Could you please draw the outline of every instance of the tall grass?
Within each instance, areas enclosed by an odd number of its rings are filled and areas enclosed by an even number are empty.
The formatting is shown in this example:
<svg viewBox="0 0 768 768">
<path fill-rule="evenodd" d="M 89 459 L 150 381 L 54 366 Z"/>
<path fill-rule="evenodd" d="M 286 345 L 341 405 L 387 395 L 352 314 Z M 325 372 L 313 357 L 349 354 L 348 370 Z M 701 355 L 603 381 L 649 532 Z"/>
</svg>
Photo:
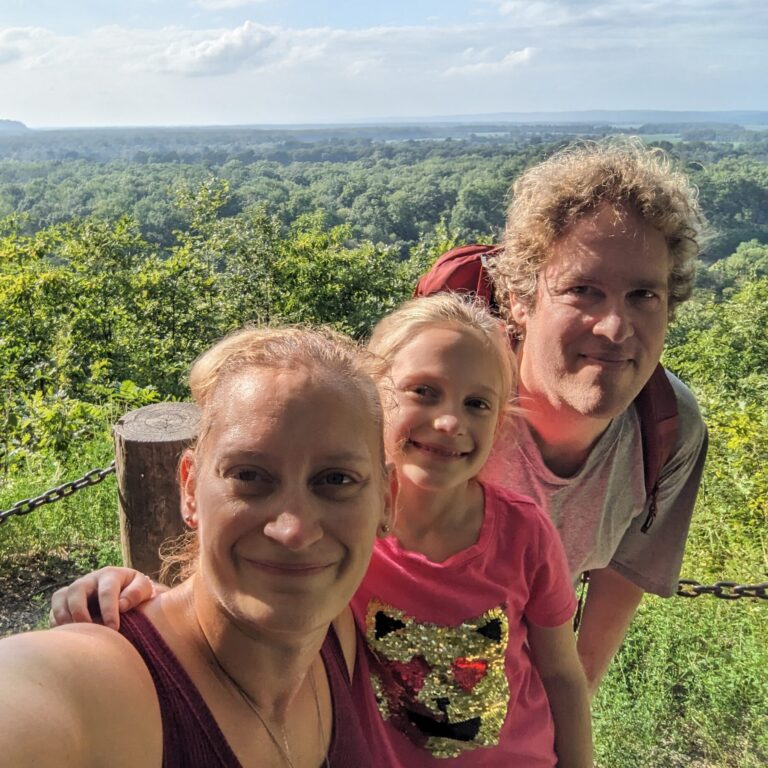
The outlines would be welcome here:
<svg viewBox="0 0 768 768">
<path fill-rule="evenodd" d="M 757 768 L 768 764 L 768 678 L 766 671 L 768 628 L 768 605 L 748 601 L 728 602 L 704 596 L 692 600 L 645 598 L 620 651 L 593 704 L 596 745 L 599 768 L 674 768 L 685 766 L 700 768 Z"/>
<path fill-rule="evenodd" d="M 758 768 L 768 765 L 768 602 L 745 599 L 728 601 L 705 595 L 694 598 L 660 598 L 645 596 L 624 643 L 598 693 L 593 708 L 599 768 Z M 711 430 L 710 463 L 707 467 L 687 543 L 682 575 L 708 584 L 725 579 L 746 583 L 768 582 L 768 526 L 748 514 L 749 495 L 737 493 L 735 478 L 718 471 L 724 439 L 717 428 Z"/>
</svg>

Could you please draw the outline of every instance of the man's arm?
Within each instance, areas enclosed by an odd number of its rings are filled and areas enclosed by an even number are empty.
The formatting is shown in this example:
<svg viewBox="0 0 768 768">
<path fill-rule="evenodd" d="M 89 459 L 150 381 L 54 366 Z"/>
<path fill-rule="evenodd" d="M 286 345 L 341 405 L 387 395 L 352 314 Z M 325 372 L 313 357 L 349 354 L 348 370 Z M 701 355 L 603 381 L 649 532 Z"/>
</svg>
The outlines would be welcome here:
<svg viewBox="0 0 768 768">
<path fill-rule="evenodd" d="M 586 682 L 576 651 L 571 622 L 555 627 L 541 627 L 528 623 L 528 637 L 532 658 L 546 691 L 553 717 L 555 730 L 555 747 L 558 758 L 558 768 L 591 768 L 593 764 L 593 750 L 589 701 Z"/>
<path fill-rule="evenodd" d="M 642 589 L 609 567 L 590 572 L 589 586 L 579 629 L 577 645 L 578 653 L 585 672 L 590 696 L 594 696 L 601 680 L 620 646 L 644 593 Z"/>
</svg>

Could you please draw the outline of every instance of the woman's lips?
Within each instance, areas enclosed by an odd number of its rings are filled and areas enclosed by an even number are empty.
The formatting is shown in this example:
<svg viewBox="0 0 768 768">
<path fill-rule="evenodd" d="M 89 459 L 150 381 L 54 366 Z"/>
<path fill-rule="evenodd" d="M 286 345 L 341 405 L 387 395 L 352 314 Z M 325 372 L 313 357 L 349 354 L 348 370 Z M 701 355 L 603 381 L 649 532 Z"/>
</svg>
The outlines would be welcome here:
<svg viewBox="0 0 768 768">
<path fill-rule="evenodd" d="M 285 563 L 261 560 L 246 557 L 245 560 L 251 565 L 267 573 L 298 578 L 312 576 L 323 572 L 332 567 L 334 563 Z"/>
</svg>

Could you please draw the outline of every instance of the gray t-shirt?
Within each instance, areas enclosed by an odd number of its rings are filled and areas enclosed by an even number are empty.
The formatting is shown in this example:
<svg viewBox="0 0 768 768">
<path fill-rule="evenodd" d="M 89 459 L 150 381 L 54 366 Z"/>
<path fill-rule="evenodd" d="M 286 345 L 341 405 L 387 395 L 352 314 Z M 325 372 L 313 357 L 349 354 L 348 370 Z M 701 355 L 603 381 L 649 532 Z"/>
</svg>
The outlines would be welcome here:
<svg viewBox="0 0 768 768">
<path fill-rule="evenodd" d="M 678 401 L 680 427 L 676 445 L 661 472 L 657 497 L 657 516 L 648 533 L 641 532 L 647 509 L 639 419 L 634 406 L 613 420 L 592 450 L 586 463 L 575 475 L 565 478 L 558 476 L 546 467 L 527 426 L 521 418 L 501 434 L 482 477 L 488 481 L 530 497 L 547 510 L 561 537 L 574 581 L 584 571 L 609 566 L 646 591 L 662 596 L 672 595 L 676 590 L 687 534 L 705 459 L 707 446 L 706 430 L 693 394 L 679 379 L 668 373 Z"/>
</svg>

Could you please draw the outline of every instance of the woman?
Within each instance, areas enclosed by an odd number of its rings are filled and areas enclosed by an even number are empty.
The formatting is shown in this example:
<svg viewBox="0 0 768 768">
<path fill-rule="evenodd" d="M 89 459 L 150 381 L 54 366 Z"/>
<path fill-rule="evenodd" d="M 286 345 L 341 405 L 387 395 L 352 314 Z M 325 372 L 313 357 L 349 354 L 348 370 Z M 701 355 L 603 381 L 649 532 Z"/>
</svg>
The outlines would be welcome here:
<svg viewBox="0 0 768 768">
<path fill-rule="evenodd" d="M 366 691 L 350 684 L 358 663 L 354 625 L 346 607 L 366 571 L 376 534 L 388 529 L 390 504 L 381 433 L 381 414 L 377 393 L 356 347 L 335 334 L 296 329 L 240 331 L 219 342 L 194 364 L 189 382 L 201 410 L 202 422 L 198 444 L 181 458 L 180 477 L 183 516 L 200 543 L 192 577 L 123 617 L 120 634 L 100 626 L 81 624 L 9 638 L 0 643 L 0 717 L 0 752 L 6 765 L 65 766 L 278 766 L 301 767 L 374 765 L 354 712 L 363 708 L 352 700 Z"/>
</svg>

